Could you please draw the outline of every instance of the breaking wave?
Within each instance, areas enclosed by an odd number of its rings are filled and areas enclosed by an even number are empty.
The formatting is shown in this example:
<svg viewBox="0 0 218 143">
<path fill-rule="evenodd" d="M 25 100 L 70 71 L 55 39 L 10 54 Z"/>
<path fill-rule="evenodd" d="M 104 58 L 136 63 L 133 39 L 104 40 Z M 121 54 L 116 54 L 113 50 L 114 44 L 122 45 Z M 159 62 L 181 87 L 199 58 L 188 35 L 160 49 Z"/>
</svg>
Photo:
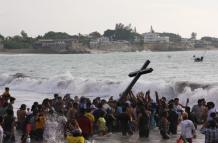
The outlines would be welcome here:
<svg viewBox="0 0 218 143">
<path fill-rule="evenodd" d="M 75 77 L 69 73 L 64 74 L 55 76 L 47 79 L 43 78 L 36 78 L 26 75 L 22 73 L 17 73 L 12 75 L 6 74 L 0 74 L 0 85 L 2 88 L 7 86 L 14 90 L 23 91 L 27 91 L 46 94 L 50 94 L 57 93 L 64 94 L 69 93 L 73 96 L 77 95 L 78 96 L 85 96 L 90 98 L 99 96 L 101 97 L 108 98 L 111 96 L 118 98 L 119 94 L 123 92 L 127 86 L 131 81 L 130 79 L 123 81 L 113 82 L 115 81 L 105 80 L 86 79 Z M 154 98 L 154 91 L 159 91 L 160 96 L 164 96 L 168 98 L 168 99 L 178 97 L 185 103 L 186 98 L 190 98 L 190 104 L 196 103 L 199 98 L 204 98 L 211 101 L 218 103 L 218 98 L 216 98 L 218 94 L 218 83 L 210 83 L 206 84 L 189 82 L 190 81 L 173 81 L 169 82 L 157 81 L 147 81 L 139 80 L 136 84 L 133 89 L 133 93 L 137 93 L 141 91 L 145 92 L 150 89 L 152 98 Z"/>
</svg>

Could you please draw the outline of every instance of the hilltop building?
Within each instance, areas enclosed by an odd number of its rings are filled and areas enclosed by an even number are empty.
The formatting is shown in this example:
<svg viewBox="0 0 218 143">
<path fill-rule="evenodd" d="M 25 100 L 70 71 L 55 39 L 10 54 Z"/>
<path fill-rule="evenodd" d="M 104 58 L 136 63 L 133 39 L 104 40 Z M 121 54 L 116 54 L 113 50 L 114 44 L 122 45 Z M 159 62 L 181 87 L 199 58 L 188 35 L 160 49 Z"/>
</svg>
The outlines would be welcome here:
<svg viewBox="0 0 218 143">
<path fill-rule="evenodd" d="M 144 43 L 169 43 L 169 37 L 163 37 L 159 36 L 159 34 L 154 31 L 152 27 L 152 25 L 150 31 L 150 32 L 144 34 Z"/>
</svg>

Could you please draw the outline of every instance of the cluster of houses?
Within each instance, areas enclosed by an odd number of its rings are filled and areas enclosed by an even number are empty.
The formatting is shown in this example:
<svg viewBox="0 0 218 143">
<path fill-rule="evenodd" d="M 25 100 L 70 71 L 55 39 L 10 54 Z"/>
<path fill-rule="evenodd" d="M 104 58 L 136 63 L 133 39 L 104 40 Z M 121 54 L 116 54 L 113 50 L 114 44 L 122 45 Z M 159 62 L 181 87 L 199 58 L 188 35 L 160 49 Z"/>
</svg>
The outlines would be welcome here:
<svg viewBox="0 0 218 143">
<path fill-rule="evenodd" d="M 78 39 L 73 39 L 73 38 L 71 39 L 41 39 L 36 42 L 33 44 L 33 48 L 38 49 L 51 49 L 55 51 L 66 50 L 70 50 L 81 49 L 81 44 L 80 44 Z M 106 37 L 103 36 L 96 39 L 91 39 L 87 48 L 94 49 L 100 49 L 104 50 L 108 48 L 109 47 L 115 47 L 116 50 L 118 46 L 119 48 L 123 47 L 126 47 L 127 49 L 125 50 L 129 50 L 128 48 L 130 44 L 129 41 L 124 40 L 120 40 L 114 41 L 107 37 Z M 169 43 L 169 37 L 163 37 L 159 36 L 159 34 L 154 32 L 152 26 L 150 32 L 144 34 L 143 42 L 146 43 Z M 141 41 L 141 37 L 135 37 L 135 42 L 137 42 Z M 83 48 L 85 48 L 84 45 Z"/>
<path fill-rule="evenodd" d="M 79 51 L 77 52 L 85 51 L 88 49 L 104 50 L 111 49 L 115 51 L 121 49 L 121 51 L 132 51 L 132 50 L 134 46 L 133 44 L 134 43 L 137 43 L 142 42 L 143 43 L 142 47 L 145 48 L 141 50 L 145 50 L 148 46 L 152 47 L 156 47 L 159 45 L 158 50 L 161 50 L 162 47 L 165 47 L 166 50 L 169 50 L 169 46 L 174 47 L 186 49 L 190 48 L 191 49 L 198 47 L 204 47 L 211 44 L 212 43 L 208 43 L 208 41 L 201 40 L 197 40 L 196 37 L 196 33 L 192 33 L 192 34 L 191 38 L 181 38 L 181 41 L 178 43 L 173 43 L 170 41 L 170 37 L 166 36 L 162 36 L 158 33 L 154 31 L 154 30 L 151 25 L 150 31 L 143 34 L 135 37 L 134 42 L 131 42 L 123 40 L 119 40 L 115 41 L 110 39 L 110 38 L 102 36 L 98 38 L 94 38 L 90 37 L 89 40 L 90 38 L 89 44 L 85 45 L 81 43 L 80 43 L 78 38 L 64 39 L 41 39 L 37 41 L 33 44 L 33 48 L 38 49 L 43 49 L 52 50 L 58 52 Z M 0 49 L 3 48 L 2 40 L 0 38 Z"/>
<path fill-rule="evenodd" d="M 152 47 L 159 47 L 156 49 L 161 50 L 162 47 L 163 48 L 166 50 L 168 50 L 171 45 L 171 47 L 175 46 L 176 48 L 175 43 L 170 42 L 170 37 L 166 36 L 160 36 L 160 34 L 154 31 L 153 27 L 151 25 L 150 31 L 145 33 L 140 36 L 142 37 L 135 37 L 134 42 L 135 43 L 143 41 L 143 48 L 148 48 L 148 47 L 152 49 Z M 90 48 L 93 48 L 104 49 L 104 47 L 111 46 L 111 47 L 117 45 L 130 45 L 129 41 L 123 41 L 125 40 L 119 41 L 111 41 L 109 38 L 105 37 L 99 37 L 101 38 L 94 39 L 90 41 Z M 195 37 L 187 38 L 181 38 L 181 42 L 178 44 L 176 45 L 181 45 L 176 47 L 178 47 L 184 50 L 184 49 L 193 48 L 195 47 L 196 38 L 196 34 Z"/>
<path fill-rule="evenodd" d="M 163 37 L 159 36 L 159 34 L 155 32 L 154 31 L 151 25 L 151 29 L 150 32 L 145 33 L 142 35 L 143 39 L 142 39 L 145 44 L 148 43 L 168 43 L 170 42 L 169 37 Z M 101 38 L 94 39 L 90 41 L 90 48 L 100 47 L 101 46 L 115 44 L 129 44 L 129 41 L 122 40 L 118 41 L 111 41 L 110 38 L 106 37 L 99 37 Z M 136 43 L 141 41 L 141 37 L 137 37 L 137 35 L 134 40 L 135 43 L 136 41 Z"/>
<path fill-rule="evenodd" d="M 159 34 L 154 31 L 152 27 L 152 25 L 150 31 L 151 32 L 145 33 L 144 34 L 144 43 L 169 43 L 170 41 L 169 37 L 165 36 L 159 36 Z"/>
<path fill-rule="evenodd" d="M 87 53 L 86 48 L 80 43 L 79 43 L 78 39 L 70 38 L 72 39 L 41 39 L 37 41 L 33 44 L 33 48 L 36 49 L 46 49 L 54 52 L 65 53 L 69 52 L 78 53 Z"/>
<path fill-rule="evenodd" d="M 65 49 L 69 49 L 67 48 L 71 47 L 72 43 L 74 43 L 74 39 L 41 39 L 39 40 L 33 44 L 33 47 L 36 48 L 53 48 L 54 50 L 57 49 L 55 50 Z"/>
<path fill-rule="evenodd" d="M 46 49 L 51 49 L 55 51 L 69 51 L 74 50 L 89 49 L 104 50 L 108 50 L 108 49 L 116 51 L 116 50 L 127 51 L 132 51 L 133 44 L 128 41 L 124 40 L 120 40 L 114 41 L 107 37 L 102 36 L 98 38 L 90 38 L 89 44 L 85 46 L 80 43 L 78 39 L 41 39 L 34 43 L 33 47 L 37 49 L 41 48 Z M 167 51 L 171 45 L 171 47 L 176 47 L 175 43 L 172 44 L 171 40 L 170 42 L 170 37 L 166 36 L 160 36 L 160 34 L 154 31 L 153 27 L 151 25 L 150 31 L 143 34 L 139 37 L 135 36 L 134 43 L 135 43 L 143 41 L 143 48 L 146 47 L 152 47 L 154 44 L 157 48 L 157 44 L 160 47 L 156 49 L 160 50 L 164 46 Z M 200 41 L 196 39 L 196 34 L 192 34 L 192 38 L 181 38 L 181 42 L 178 44 L 177 48 L 186 49 L 191 48 L 195 48 L 195 44 L 196 45 L 200 47 L 205 46 L 205 42 Z"/>
</svg>

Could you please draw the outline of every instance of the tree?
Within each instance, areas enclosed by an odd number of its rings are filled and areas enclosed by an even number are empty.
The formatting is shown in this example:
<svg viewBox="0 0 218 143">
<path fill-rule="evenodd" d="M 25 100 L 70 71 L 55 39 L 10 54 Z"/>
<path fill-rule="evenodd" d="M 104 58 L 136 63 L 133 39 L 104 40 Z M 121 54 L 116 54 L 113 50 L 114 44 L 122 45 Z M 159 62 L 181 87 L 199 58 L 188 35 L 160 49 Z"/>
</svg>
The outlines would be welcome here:
<svg viewBox="0 0 218 143">
<path fill-rule="evenodd" d="M 123 25 L 125 24 L 119 23 L 115 25 L 115 30 L 120 30 L 124 29 L 125 26 Z"/>
<path fill-rule="evenodd" d="M 114 40 L 115 32 L 115 30 L 111 30 L 109 29 L 105 31 L 104 32 L 103 36 L 107 37 L 111 40 Z"/>
<path fill-rule="evenodd" d="M 124 24 L 120 23 L 118 23 L 117 25 L 116 23 L 115 30 L 115 34 L 114 36 L 115 40 L 122 40 L 133 41 L 134 39 L 134 34 L 132 33 L 134 33 L 131 27 L 131 24 L 130 24 L 126 26 Z"/>
<path fill-rule="evenodd" d="M 198 33 L 192 32 L 191 34 L 191 38 L 192 40 L 196 40 L 197 34 Z"/>
<path fill-rule="evenodd" d="M 9 37 L 5 38 L 4 43 L 3 41 L 4 45 L 4 48 L 13 49 L 30 48 L 32 47 L 32 41 L 27 40 L 29 41 L 23 39 L 21 36 L 17 35 L 13 37 Z"/>
<path fill-rule="evenodd" d="M 55 32 L 52 31 L 45 33 L 43 37 L 45 39 L 67 39 L 71 38 L 71 35 L 68 34 L 64 32 Z"/>
<path fill-rule="evenodd" d="M 4 39 L 3 44 L 4 42 L 4 48 L 13 49 L 29 48 L 31 48 L 33 43 L 35 40 L 34 38 L 30 37 L 29 38 L 27 34 L 23 29 L 21 32 L 21 37 L 20 35 L 16 35 L 12 37 L 8 37 Z"/>
<path fill-rule="evenodd" d="M 4 40 L 4 36 L 0 34 L 0 40 Z"/>
<path fill-rule="evenodd" d="M 104 36 L 110 38 L 110 40 L 124 40 L 132 42 L 134 41 L 135 37 L 139 35 L 139 34 L 135 32 L 137 31 L 132 29 L 132 25 L 130 24 L 126 26 L 124 24 L 120 23 L 119 23 L 115 25 L 115 30 L 111 30 L 109 29 L 105 31 L 104 32 Z"/>
<path fill-rule="evenodd" d="M 84 45 L 88 45 L 89 47 L 90 39 L 90 38 L 79 33 L 78 40 L 79 38 L 79 43 L 82 43 Z"/>
<path fill-rule="evenodd" d="M 91 38 L 96 39 L 102 36 L 101 35 L 99 32 L 96 31 L 89 34 L 89 35 Z"/>
<path fill-rule="evenodd" d="M 43 36 L 39 35 L 34 39 L 38 40 L 43 38 Z"/>
<path fill-rule="evenodd" d="M 27 39 L 28 37 L 27 33 L 23 30 L 21 31 L 21 35 L 23 39 Z"/>
</svg>

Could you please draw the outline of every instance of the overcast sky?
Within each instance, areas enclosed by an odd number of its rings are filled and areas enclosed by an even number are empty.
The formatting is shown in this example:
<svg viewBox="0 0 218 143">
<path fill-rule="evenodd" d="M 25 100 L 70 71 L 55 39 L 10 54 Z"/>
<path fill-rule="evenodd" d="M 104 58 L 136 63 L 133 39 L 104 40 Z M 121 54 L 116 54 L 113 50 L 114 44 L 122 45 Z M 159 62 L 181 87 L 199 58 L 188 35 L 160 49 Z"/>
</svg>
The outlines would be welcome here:
<svg viewBox="0 0 218 143">
<path fill-rule="evenodd" d="M 94 31 L 98 31 L 102 34 L 107 29 L 114 29 L 116 23 L 131 24 L 136 27 L 138 33 L 143 33 L 149 31 L 151 24 L 156 32 L 171 32 L 182 35 L 184 37 L 190 37 L 191 32 L 196 32 L 198 38 L 205 36 L 211 36 L 218 37 L 218 0 L 0 0 L 0 33 L 5 36 L 10 36 L 19 34 L 22 29 L 32 36 L 41 35 L 48 31 L 65 32 L 72 34 L 88 34 Z"/>
</svg>

